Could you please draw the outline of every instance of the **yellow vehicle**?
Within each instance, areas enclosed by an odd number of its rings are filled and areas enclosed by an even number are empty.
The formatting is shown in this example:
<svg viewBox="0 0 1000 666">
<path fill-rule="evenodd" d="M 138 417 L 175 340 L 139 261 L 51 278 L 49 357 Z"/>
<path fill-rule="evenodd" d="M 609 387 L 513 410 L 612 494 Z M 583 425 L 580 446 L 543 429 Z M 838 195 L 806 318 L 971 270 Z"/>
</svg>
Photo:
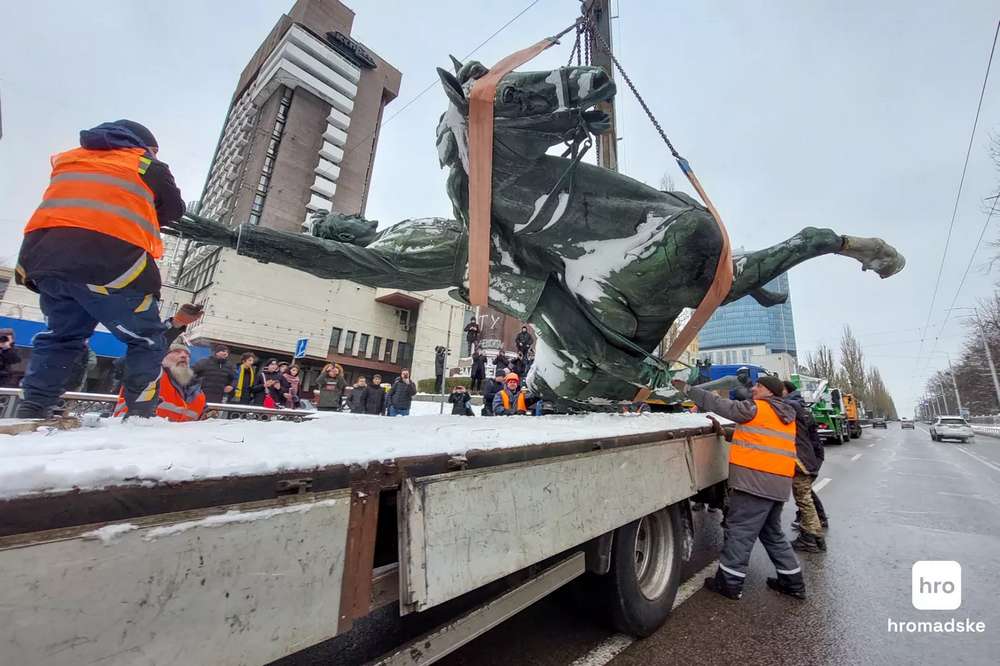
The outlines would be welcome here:
<svg viewBox="0 0 1000 666">
<path fill-rule="evenodd" d="M 860 438 L 862 434 L 862 430 L 860 422 L 860 404 L 852 394 L 844 393 L 842 397 L 844 414 L 848 424 L 848 431 L 851 439 Z"/>
</svg>

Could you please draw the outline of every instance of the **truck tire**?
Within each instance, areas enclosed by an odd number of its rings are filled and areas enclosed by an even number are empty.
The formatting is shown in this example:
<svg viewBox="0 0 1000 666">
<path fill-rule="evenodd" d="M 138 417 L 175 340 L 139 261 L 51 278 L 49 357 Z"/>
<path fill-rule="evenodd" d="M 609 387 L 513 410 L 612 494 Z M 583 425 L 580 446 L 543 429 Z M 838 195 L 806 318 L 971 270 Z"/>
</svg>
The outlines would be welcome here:
<svg viewBox="0 0 1000 666">
<path fill-rule="evenodd" d="M 840 434 L 840 443 L 843 444 L 849 443 L 851 438 L 849 425 L 845 423 L 842 428 Z"/>
<path fill-rule="evenodd" d="M 678 503 L 616 529 L 610 570 L 604 578 L 607 586 L 611 622 L 618 631 L 640 637 L 649 636 L 665 622 L 671 611 L 679 587 L 683 554 L 684 528 L 681 507 Z"/>
</svg>

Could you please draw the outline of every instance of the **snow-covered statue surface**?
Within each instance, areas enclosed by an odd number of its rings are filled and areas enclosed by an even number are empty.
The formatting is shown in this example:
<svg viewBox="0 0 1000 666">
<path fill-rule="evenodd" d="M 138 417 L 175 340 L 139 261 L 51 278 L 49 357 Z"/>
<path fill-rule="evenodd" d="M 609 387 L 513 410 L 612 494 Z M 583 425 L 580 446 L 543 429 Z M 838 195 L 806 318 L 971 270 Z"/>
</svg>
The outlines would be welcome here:
<svg viewBox="0 0 1000 666">
<path fill-rule="evenodd" d="M 722 244 L 720 231 L 707 209 L 684 193 L 659 191 L 629 177 L 572 158 L 592 135 L 608 130 L 608 117 L 593 106 L 614 96 L 615 86 L 601 69 L 592 67 L 569 67 L 551 71 L 510 73 L 496 87 L 489 301 L 495 309 L 531 323 L 537 335 L 536 360 L 526 384 L 559 411 L 611 410 L 620 401 L 632 400 L 639 387 L 654 384 L 654 396 L 676 403 L 677 395 L 651 354 L 682 309 L 697 307 L 713 279 Z M 374 234 L 375 223 L 355 217 L 330 214 L 316 224 L 312 236 L 247 225 L 234 229 L 190 215 L 164 231 L 205 243 L 238 249 L 240 254 L 302 270 L 324 278 L 351 280 L 368 286 L 417 290 L 452 288 L 452 296 L 464 301 L 468 287 L 468 94 L 474 80 L 487 71 L 479 62 L 456 63 L 456 74 L 438 69 L 449 103 L 436 132 L 440 163 L 448 170 L 447 187 L 456 219 L 428 218 L 405 220 Z M 794 236 L 765 250 L 734 255 L 734 281 L 727 302 L 749 295 L 768 306 L 782 301 L 784 297 L 764 291 L 763 285 L 803 261 L 828 254 L 848 255 L 884 278 L 901 271 L 905 259 L 883 240 L 845 236 L 828 229 L 806 228 Z M 548 155 L 549 148 L 565 144 L 572 147 L 567 157 Z"/>
</svg>

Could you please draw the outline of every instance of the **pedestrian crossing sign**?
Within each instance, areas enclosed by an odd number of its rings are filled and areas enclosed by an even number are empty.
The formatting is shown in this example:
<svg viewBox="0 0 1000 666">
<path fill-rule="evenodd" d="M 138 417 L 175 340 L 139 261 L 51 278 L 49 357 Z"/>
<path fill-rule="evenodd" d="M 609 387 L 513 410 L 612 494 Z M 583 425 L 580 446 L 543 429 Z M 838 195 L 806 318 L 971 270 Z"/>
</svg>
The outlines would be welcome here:
<svg viewBox="0 0 1000 666">
<path fill-rule="evenodd" d="M 302 338 L 298 339 L 293 359 L 298 359 L 304 357 L 307 348 L 308 338 Z"/>
</svg>

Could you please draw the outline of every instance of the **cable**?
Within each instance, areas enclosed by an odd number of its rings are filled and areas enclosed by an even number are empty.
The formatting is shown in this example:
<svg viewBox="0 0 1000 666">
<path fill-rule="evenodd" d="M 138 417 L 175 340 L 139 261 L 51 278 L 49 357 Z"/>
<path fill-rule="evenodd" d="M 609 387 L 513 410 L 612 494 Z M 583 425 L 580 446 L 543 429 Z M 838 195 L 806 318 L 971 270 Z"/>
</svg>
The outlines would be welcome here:
<svg viewBox="0 0 1000 666">
<path fill-rule="evenodd" d="M 436 78 L 412 98 L 361 139 L 356 144 L 345 151 L 342 159 L 364 145 L 370 139 L 390 122 L 401 114 L 436 85 L 440 82 Z M 463 61 L 469 58 L 508 27 L 540 1 L 534 0 L 463 57 Z"/>
<path fill-rule="evenodd" d="M 925 338 L 934 307 L 953 230 L 956 219 L 962 191 L 976 131 L 989 75 L 998 37 L 1000 33 L 1000 21 L 998 21 L 977 106 L 977 108 L 964 162 L 962 172 L 944 249 L 938 271 L 930 305 L 928 312 L 927 319 L 922 336 Z M 921 346 L 918 354 L 922 354 L 923 348 L 923 340 Z"/>
</svg>

